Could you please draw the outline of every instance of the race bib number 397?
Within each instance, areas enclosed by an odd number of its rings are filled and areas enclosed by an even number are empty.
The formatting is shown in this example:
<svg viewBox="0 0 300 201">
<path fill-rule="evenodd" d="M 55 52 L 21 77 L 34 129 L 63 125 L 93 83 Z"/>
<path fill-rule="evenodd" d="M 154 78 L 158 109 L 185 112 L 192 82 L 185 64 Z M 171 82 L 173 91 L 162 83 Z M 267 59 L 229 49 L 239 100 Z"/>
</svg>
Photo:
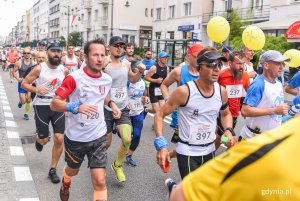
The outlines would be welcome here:
<svg viewBox="0 0 300 201">
<path fill-rule="evenodd" d="M 208 124 L 200 124 L 198 125 L 190 125 L 190 131 L 189 144 L 197 145 L 206 144 L 211 142 L 215 140 L 215 131 L 216 125 Z"/>
</svg>

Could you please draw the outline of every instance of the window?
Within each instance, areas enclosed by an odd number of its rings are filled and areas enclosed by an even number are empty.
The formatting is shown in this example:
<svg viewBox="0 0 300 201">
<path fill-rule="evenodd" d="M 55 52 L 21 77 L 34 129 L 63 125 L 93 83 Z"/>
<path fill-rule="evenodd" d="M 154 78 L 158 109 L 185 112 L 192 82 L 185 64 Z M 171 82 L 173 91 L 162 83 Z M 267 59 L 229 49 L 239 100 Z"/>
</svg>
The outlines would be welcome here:
<svg viewBox="0 0 300 201">
<path fill-rule="evenodd" d="M 175 19 L 175 5 L 171 6 L 169 6 L 169 18 L 173 19 L 174 17 Z"/>
<path fill-rule="evenodd" d="M 103 7 L 103 18 L 108 18 L 108 7 Z"/>
<path fill-rule="evenodd" d="M 145 8 L 145 16 L 148 17 L 148 8 Z"/>
<path fill-rule="evenodd" d="M 122 38 L 123 42 L 128 43 L 128 40 L 129 36 L 124 34 L 123 33 Z"/>
<path fill-rule="evenodd" d="M 83 24 L 84 18 L 84 14 L 81 14 L 81 19 Z"/>
<path fill-rule="evenodd" d="M 184 16 L 191 16 L 191 2 L 187 3 L 184 3 Z"/>
<path fill-rule="evenodd" d="M 130 43 L 135 44 L 135 36 L 130 36 Z"/>
<path fill-rule="evenodd" d="M 151 9 L 151 17 L 153 17 L 153 9 Z"/>
<path fill-rule="evenodd" d="M 167 32 L 170 36 L 170 39 L 174 39 L 174 31 L 171 31 Z"/>
<path fill-rule="evenodd" d="M 98 10 L 95 10 L 95 21 L 99 20 L 98 19 Z"/>
<path fill-rule="evenodd" d="M 156 32 L 155 35 L 156 39 L 160 39 L 161 37 L 161 32 Z"/>
<path fill-rule="evenodd" d="M 161 8 L 157 8 L 156 10 L 157 14 L 156 18 L 157 20 L 161 20 Z"/>
</svg>

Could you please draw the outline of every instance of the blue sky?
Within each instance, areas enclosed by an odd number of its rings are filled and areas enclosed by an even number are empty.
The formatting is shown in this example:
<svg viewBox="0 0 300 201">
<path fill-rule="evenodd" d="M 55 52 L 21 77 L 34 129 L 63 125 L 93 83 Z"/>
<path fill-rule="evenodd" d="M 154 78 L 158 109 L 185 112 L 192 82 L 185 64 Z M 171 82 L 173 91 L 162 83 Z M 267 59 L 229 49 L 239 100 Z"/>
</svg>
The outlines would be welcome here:
<svg viewBox="0 0 300 201">
<path fill-rule="evenodd" d="M 22 15 L 25 15 L 26 10 L 28 10 L 39 0 L 0 0 L 0 27 L 1 25 L 0 34 L 2 36 L 7 36 L 14 26 L 16 26 L 18 21 L 21 21 L 22 17 Z"/>
</svg>

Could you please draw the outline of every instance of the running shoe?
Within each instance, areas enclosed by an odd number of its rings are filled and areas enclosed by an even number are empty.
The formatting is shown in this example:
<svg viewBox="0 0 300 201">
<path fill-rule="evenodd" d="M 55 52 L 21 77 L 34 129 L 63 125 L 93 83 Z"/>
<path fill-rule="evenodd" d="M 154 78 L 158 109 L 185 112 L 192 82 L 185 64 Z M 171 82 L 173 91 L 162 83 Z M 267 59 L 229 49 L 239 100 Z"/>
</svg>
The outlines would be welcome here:
<svg viewBox="0 0 300 201">
<path fill-rule="evenodd" d="M 126 158 L 127 163 L 132 167 L 135 167 L 137 165 L 135 160 L 131 158 L 133 157 L 131 155 L 127 155 Z"/>
<path fill-rule="evenodd" d="M 18 108 L 22 108 L 22 105 L 19 101 L 18 106 Z"/>
<path fill-rule="evenodd" d="M 36 140 L 35 144 L 35 148 L 36 146 L 37 151 L 41 152 L 43 149 L 43 145 L 42 145 L 38 142 Z"/>
<path fill-rule="evenodd" d="M 24 114 L 24 120 L 29 120 L 29 115 L 28 114 Z"/>
<path fill-rule="evenodd" d="M 55 184 L 60 182 L 60 178 L 58 176 L 56 172 L 56 169 L 55 168 L 51 168 L 49 171 L 49 176 L 53 184 L 54 182 Z"/>
<path fill-rule="evenodd" d="M 60 195 L 61 201 L 68 201 L 69 199 L 69 193 L 70 195 L 69 190 L 71 183 L 71 182 L 68 183 L 64 182 L 64 177 L 62 180 L 62 185 L 60 189 Z"/>
<path fill-rule="evenodd" d="M 165 186 L 167 187 L 168 193 L 168 201 L 170 196 L 170 195 L 174 187 L 176 187 L 176 183 L 170 178 L 169 178 L 165 180 Z"/>
<path fill-rule="evenodd" d="M 126 177 L 123 170 L 122 166 L 116 166 L 115 163 L 115 161 L 111 166 L 112 170 L 114 171 L 116 175 L 116 179 L 120 182 L 124 182 L 126 181 Z"/>
</svg>

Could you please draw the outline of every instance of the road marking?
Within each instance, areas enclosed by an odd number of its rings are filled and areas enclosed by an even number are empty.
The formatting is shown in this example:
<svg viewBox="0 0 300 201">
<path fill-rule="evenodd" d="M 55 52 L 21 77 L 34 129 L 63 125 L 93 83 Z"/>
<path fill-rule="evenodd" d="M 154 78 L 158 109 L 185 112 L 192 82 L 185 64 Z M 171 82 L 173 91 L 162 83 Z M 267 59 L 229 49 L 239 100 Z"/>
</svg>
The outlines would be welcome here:
<svg viewBox="0 0 300 201">
<path fill-rule="evenodd" d="M 172 122 L 166 119 L 164 119 L 164 122 L 170 124 Z M 151 116 L 154 117 L 154 114 L 150 113 L 147 114 Z"/>
<path fill-rule="evenodd" d="M 4 116 L 6 117 L 10 117 L 13 118 L 13 113 L 9 112 L 4 112 Z"/>
<path fill-rule="evenodd" d="M 20 201 L 40 201 L 39 198 L 22 198 L 20 199 L 18 200 Z"/>
<path fill-rule="evenodd" d="M 3 110 L 11 111 L 11 110 L 10 106 L 3 106 Z"/>
<path fill-rule="evenodd" d="M 13 156 L 24 156 L 24 152 L 22 146 L 10 146 L 10 154 Z"/>
<path fill-rule="evenodd" d="M 2 95 L 2 97 L 0 94 L 0 98 L 6 100 L 7 100 L 7 97 Z"/>
<path fill-rule="evenodd" d="M 16 181 L 31 181 L 33 180 L 30 172 L 29 167 L 14 167 L 14 172 Z"/>
<path fill-rule="evenodd" d="M 5 97 L 6 93 L 2 91 L 1 91 L 0 90 L 0 95 L 4 95 Z"/>
<path fill-rule="evenodd" d="M 17 127 L 17 125 L 15 121 L 11 121 L 5 120 L 6 126 L 7 127 Z"/>
<path fill-rule="evenodd" d="M 8 105 L 9 105 L 9 102 L 5 100 L 1 100 L 2 103 Z"/>
<path fill-rule="evenodd" d="M 7 131 L 7 137 L 10 139 L 18 139 L 19 137 L 19 133 L 15 131 Z"/>
</svg>

